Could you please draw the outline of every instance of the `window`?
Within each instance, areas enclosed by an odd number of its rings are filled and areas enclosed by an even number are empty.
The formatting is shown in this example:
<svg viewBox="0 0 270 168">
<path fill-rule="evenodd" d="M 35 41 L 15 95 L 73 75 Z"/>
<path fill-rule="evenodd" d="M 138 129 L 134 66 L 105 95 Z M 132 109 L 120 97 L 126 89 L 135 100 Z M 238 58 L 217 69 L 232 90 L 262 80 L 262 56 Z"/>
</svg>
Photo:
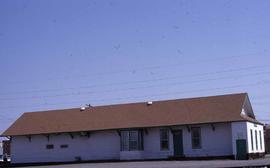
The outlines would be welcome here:
<svg viewBox="0 0 270 168">
<path fill-rule="evenodd" d="M 253 151 L 254 149 L 253 136 L 253 131 L 251 130 L 250 129 L 251 139 L 251 147 Z"/>
<path fill-rule="evenodd" d="M 47 146 L 46 144 L 46 149 L 53 149 L 54 147 L 54 145 L 52 144 L 48 144 Z"/>
<path fill-rule="evenodd" d="M 121 151 L 128 151 L 129 149 L 129 132 L 127 131 L 121 131 Z"/>
<path fill-rule="evenodd" d="M 138 148 L 138 131 L 130 131 L 129 134 L 129 150 L 134 151 L 132 150 L 137 150 Z"/>
<path fill-rule="evenodd" d="M 258 150 L 258 141 L 257 130 L 255 130 L 255 138 L 256 146 L 256 150 Z"/>
<path fill-rule="evenodd" d="M 139 130 L 131 130 L 129 131 L 121 131 L 121 151 L 128 151 L 143 150 L 143 132 Z"/>
<path fill-rule="evenodd" d="M 160 149 L 163 150 L 169 150 L 169 131 L 166 129 L 161 129 L 160 132 Z"/>
<path fill-rule="evenodd" d="M 262 151 L 262 136 L 261 131 L 259 131 L 260 141 L 260 147 Z"/>
<path fill-rule="evenodd" d="M 191 129 L 192 144 L 192 148 L 195 149 L 200 149 L 201 147 L 201 129 L 198 127 L 194 127 L 192 128 Z"/>
<path fill-rule="evenodd" d="M 60 145 L 60 148 L 68 148 L 68 145 L 66 144 L 62 144 L 64 145 Z"/>
</svg>

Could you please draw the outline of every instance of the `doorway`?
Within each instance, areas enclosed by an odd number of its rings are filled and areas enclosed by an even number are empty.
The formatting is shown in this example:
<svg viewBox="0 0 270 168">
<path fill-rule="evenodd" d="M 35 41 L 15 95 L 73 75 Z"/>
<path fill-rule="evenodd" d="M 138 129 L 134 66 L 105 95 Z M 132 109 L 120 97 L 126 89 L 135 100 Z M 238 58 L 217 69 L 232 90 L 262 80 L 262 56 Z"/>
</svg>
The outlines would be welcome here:
<svg viewBox="0 0 270 168">
<path fill-rule="evenodd" d="M 182 130 L 175 130 L 177 131 L 173 131 L 173 136 L 174 152 L 174 156 L 177 157 L 182 157 L 183 155 L 183 135 Z"/>
<path fill-rule="evenodd" d="M 244 139 L 238 139 L 237 141 L 236 139 L 237 153 L 237 158 L 235 159 L 240 160 L 246 160 L 247 158 L 247 151 L 246 147 L 247 149 L 246 140 Z"/>
</svg>

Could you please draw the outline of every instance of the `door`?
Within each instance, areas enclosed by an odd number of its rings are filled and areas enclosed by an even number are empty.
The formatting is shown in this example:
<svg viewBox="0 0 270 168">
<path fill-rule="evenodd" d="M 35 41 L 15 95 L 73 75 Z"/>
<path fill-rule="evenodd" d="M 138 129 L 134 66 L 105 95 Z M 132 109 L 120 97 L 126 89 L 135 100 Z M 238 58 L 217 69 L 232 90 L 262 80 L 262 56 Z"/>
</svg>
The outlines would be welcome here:
<svg viewBox="0 0 270 168">
<path fill-rule="evenodd" d="M 246 144 L 246 140 L 244 139 L 238 139 L 237 141 L 236 139 L 237 153 L 237 158 L 235 159 L 240 160 L 246 160 L 247 158 L 247 152 L 246 148 L 247 148 Z"/>
<path fill-rule="evenodd" d="M 174 152 L 174 156 L 179 157 L 183 156 L 183 141 L 182 134 L 182 130 L 178 130 L 173 132 L 173 136 Z"/>
</svg>

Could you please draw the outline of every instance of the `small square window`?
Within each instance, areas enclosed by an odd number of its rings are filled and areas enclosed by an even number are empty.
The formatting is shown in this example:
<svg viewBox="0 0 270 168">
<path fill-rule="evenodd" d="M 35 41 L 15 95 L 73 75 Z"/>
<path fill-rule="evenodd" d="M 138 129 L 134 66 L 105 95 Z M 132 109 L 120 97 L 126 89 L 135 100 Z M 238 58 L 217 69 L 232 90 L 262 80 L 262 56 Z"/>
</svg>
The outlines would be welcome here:
<svg viewBox="0 0 270 168">
<path fill-rule="evenodd" d="M 47 146 L 46 144 L 46 149 L 53 149 L 54 147 L 54 145 L 52 144 L 48 144 Z"/>
<path fill-rule="evenodd" d="M 68 148 L 68 145 L 66 144 L 62 144 L 64 145 L 60 145 L 60 148 Z"/>
<path fill-rule="evenodd" d="M 168 150 L 169 149 L 168 142 L 169 141 L 161 141 L 161 149 L 164 150 Z"/>
</svg>

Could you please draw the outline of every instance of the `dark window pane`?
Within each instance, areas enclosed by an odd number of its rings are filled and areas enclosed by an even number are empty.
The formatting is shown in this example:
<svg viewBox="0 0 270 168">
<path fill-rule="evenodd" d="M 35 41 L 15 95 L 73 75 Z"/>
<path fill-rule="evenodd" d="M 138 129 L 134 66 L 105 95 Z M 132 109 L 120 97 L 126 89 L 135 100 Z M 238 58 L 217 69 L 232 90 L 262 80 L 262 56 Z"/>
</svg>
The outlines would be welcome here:
<svg viewBox="0 0 270 168">
<path fill-rule="evenodd" d="M 197 128 L 193 128 L 192 130 L 193 132 L 192 133 L 194 138 L 199 138 L 200 136 L 200 130 Z"/>
<path fill-rule="evenodd" d="M 130 131 L 121 131 L 121 151 L 138 150 L 143 150 L 143 132 L 140 130 L 132 130 Z"/>
<path fill-rule="evenodd" d="M 129 144 L 129 150 L 138 150 L 138 148 L 137 141 L 130 141 Z"/>
<path fill-rule="evenodd" d="M 138 148 L 139 150 L 143 150 L 144 149 L 143 142 L 143 131 L 139 131 L 138 137 L 139 135 L 138 139 L 138 143 L 139 147 Z"/>
<path fill-rule="evenodd" d="M 251 145 L 253 151 L 254 149 L 253 136 L 253 131 L 251 130 L 250 129 L 251 139 Z"/>
<path fill-rule="evenodd" d="M 199 127 L 195 127 L 191 129 L 192 143 L 192 148 L 195 149 L 201 148 L 201 131 Z"/>
<path fill-rule="evenodd" d="M 257 130 L 255 130 L 255 138 L 256 146 L 256 150 L 258 150 L 258 141 Z"/>
<path fill-rule="evenodd" d="M 130 131 L 129 134 L 129 150 L 138 150 L 138 131 Z"/>
<path fill-rule="evenodd" d="M 260 139 L 260 147 L 262 151 L 262 138 L 261 131 L 259 131 Z"/>
<path fill-rule="evenodd" d="M 49 149 L 53 149 L 54 147 L 54 145 L 50 144 L 46 145 L 46 148 Z"/>
<path fill-rule="evenodd" d="M 166 129 L 161 129 L 160 132 L 160 146 L 161 150 L 168 150 L 169 148 L 169 131 Z"/>
<path fill-rule="evenodd" d="M 129 143 L 128 145 L 129 141 L 129 132 L 127 131 L 121 131 L 121 151 L 128 151 L 129 149 Z"/>
<path fill-rule="evenodd" d="M 129 134 L 129 140 L 132 141 L 137 141 L 138 139 L 138 131 L 130 131 Z"/>
<path fill-rule="evenodd" d="M 66 144 L 62 145 L 60 145 L 60 148 L 68 148 L 68 145 Z"/>
<path fill-rule="evenodd" d="M 161 141 L 161 149 L 163 150 L 167 150 L 169 148 L 168 143 L 168 141 Z"/>
<path fill-rule="evenodd" d="M 167 140 L 168 138 L 168 134 L 167 130 L 161 130 L 161 139 L 163 140 Z"/>
<path fill-rule="evenodd" d="M 200 139 L 195 139 L 194 137 L 193 142 L 193 147 L 196 148 L 200 148 Z"/>
</svg>

